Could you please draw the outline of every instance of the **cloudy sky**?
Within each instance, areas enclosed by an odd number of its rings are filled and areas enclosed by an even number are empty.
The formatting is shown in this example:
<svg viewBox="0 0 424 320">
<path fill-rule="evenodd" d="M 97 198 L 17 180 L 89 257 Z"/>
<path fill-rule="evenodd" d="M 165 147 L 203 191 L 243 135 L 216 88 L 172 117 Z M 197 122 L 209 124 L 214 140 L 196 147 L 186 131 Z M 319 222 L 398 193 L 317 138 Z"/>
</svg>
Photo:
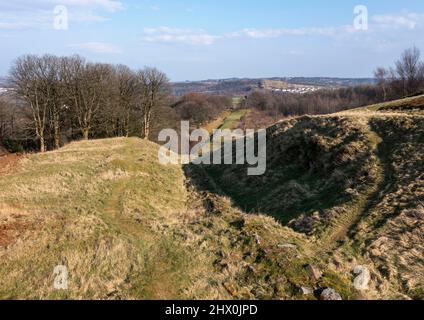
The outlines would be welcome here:
<svg viewBox="0 0 424 320">
<path fill-rule="evenodd" d="M 173 81 L 235 77 L 310 76 L 369 77 L 376 66 L 388 66 L 405 48 L 415 45 L 424 51 L 424 0 L 389 1 L 385 0 L 296 0 L 143 0 L 0 0 L 0 75 L 6 75 L 14 58 L 27 53 L 39 54 L 48 53 L 61 55 L 80 54 L 93 61 L 119 63 L 124 63 L 132 67 L 155 66 L 166 72 Z M 356 28 L 354 7 L 364 5 L 368 12 L 368 28 L 364 30 Z"/>
</svg>

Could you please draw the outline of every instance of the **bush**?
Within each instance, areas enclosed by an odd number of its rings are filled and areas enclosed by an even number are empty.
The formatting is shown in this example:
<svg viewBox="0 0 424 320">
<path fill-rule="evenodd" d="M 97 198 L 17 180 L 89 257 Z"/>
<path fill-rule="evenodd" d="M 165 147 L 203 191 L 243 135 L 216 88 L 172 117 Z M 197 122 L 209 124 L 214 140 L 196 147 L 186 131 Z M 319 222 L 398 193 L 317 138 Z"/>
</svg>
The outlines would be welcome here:
<svg viewBox="0 0 424 320">
<path fill-rule="evenodd" d="M 24 148 L 24 147 L 19 141 L 10 139 L 8 139 L 3 142 L 4 147 L 10 152 L 13 153 L 23 153 L 25 149 Z"/>
</svg>

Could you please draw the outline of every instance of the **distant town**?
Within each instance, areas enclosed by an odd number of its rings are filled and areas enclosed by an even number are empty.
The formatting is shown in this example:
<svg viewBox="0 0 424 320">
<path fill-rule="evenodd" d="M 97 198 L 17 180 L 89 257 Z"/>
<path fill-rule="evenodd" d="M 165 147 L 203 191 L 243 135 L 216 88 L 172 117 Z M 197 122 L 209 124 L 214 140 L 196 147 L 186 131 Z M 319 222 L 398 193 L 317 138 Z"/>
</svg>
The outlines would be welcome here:
<svg viewBox="0 0 424 320">
<path fill-rule="evenodd" d="M 371 78 L 350 78 L 306 77 L 291 77 L 277 78 L 261 78 L 257 79 L 241 78 L 237 78 L 210 80 L 177 82 L 172 83 L 173 93 L 178 97 L 190 92 L 223 94 L 244 95 L 256 90 L 261 90 L 285 93 L 298 94 L 303 94 L 312 92 L 323 89 L 335 89 L 345 87 L 350 87 L 375 84 L 375 79 Z"/>
</svg>

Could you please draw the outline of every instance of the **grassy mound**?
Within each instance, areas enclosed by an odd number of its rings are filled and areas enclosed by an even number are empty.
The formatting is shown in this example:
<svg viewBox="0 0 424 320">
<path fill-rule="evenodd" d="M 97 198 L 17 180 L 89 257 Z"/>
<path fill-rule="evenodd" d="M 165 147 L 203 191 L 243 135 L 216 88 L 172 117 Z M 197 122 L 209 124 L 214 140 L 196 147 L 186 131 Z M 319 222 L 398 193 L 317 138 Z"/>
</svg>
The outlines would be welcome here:
<svg viewBox="0 0 424 320">
<path fill-rule="evenodd" d="M 389 111 L 398 112 L 413 112 L 415 113 L 420 112 L 424 112 L 424 95 L 415 96 L 406 98 L 382 103 L 368 106 L 361 108 L 356 109 L 353 111 L 374 111 L 385 112 Z"/>
<path fill-rule="evenodd" d="M 186 194 L 183 171 L 178 167 L 161 167 L 156 161 L 157 145 L 133 139 L 116 139 L 75 143 L 55 152 L 30 156 L 21 161 L 19 170 L 0 178 L 0 219 L 3 242 L 0 248 L 1 263 L 0 274 L 0 297 L 5 298 L 178 298 L 181 293 L 175 290 L 183 282 L 189 280 L 187 262 L 194 260 L 189 251 L 183 250 L 166 235 L 157 231 L 178 219 L 185 209 Z M 53 268 L 58 265 L 66 265 L 69 271 L 69 291 L 55 290 L 53 286 L 54 279 Z"/>
<path fill-rule="evenodd" d="M 186 168 L 187 180 L 180 166 L 161 166 L 157 161 L 158 145 L 136 139 L 112 139 L 73 143 L 59 151 L 29 156 L 20 162 L 19 167 L 11 173 L 0 177 L 0 264 L 0 298 L 107 299 L 180 299 L 305 298 L 298 290 L 305 285 L 317 288 L 328 283 L 340 288 L 344 298 L 352 298 L 354 294 L 348 282 L 330 272 L 318 280 L 311 279 L 304 266 L 315 261 L 310 259 L 306 238 L 264 216 L 247 215 L 233 207 L 228 199 L 195 187 L 205 181 L 203 173 L 195 172 L 197 168 Z M 69 274 L 69 290 L 56 290 L 53 285 L 55 279 L 54 268 L 59 265 L 67 266 Z"/>
<path fill-rule="evenodd" d="M 267 130 L 267 170 L 264 176 L 246 176 L 246 167 L 238 166 L 210 166 L 206 167 L 207 172 L 213 177 L 224 193 L 231 197 L 238 206 L 248 212 L 261 212 L 272 216 L 284 224 L 288 223 L 299 216 L 310 217 L 319 210 L 320 215 L 328 217 L 335 214 L 333 208 L 351 201 L 366 190 L 372 178 L 375 160 L 372 156 L 372 147 L 369 142 L 367 126 L 360 122 L 354 121 L 345 117 L 335 116 L 333 117 L 303 117 L 282 122 Z M 307 233 L 311 232 L 313 226 L 299 224 L 299 228 L 304 228 Z"/>
<path fill-rule="evenodd" d="M 369 291 L 360 293 L 369 297 L 421 298 L 424 285 L 424 243 L 421 236 L 423 229 L 424 183 L 423 178 L 424 118 L 418 109 L 384 109 L 388 106 L 401 105 L 398 101 L 379 107 L 379 112 L 373 107 L 327 116 L 297 118 L 281 122 L 267 130 L 267 173 L 262 177 L 247 177 L 245 167 L 235 166 L 208 166 L 204 168 L 222 194 L 230 197 L 235 205 L 246 212 L 268 215 L 296 231 L 307 235 L 307 243 L 316 247 L 310 256 L 339 275 L 349 278 L 356 265 L 366 265 L 372 272 L 373 282 Z M 415 97 L 403 101 L 407 106 L 423 97 Z"/>
</svg>

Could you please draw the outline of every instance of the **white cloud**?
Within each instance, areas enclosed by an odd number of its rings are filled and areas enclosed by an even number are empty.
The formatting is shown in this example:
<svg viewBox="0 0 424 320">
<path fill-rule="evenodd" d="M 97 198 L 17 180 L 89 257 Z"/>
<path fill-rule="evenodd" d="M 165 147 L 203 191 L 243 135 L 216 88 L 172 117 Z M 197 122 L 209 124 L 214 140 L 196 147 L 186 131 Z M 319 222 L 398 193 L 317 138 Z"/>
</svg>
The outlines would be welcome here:
<svg viewBox="0 0 424 320">
<path fill-rule="evenodd" d="M 258 39 L 269 38 L 276 38 L 284 36 L 331 36 L 335 35 L 337 31 L 336 28 L 328 27 L 330 28 L 295 28 L 291 29 L 287 28 L 275 29 L 263 29 L 247 28 L 237 32 L 227 34 L 227 37 L 237 37 L 246 36 L 250 38 Z"/>
<path fill-rule="evenodd" d="M 211 45 L 218 39 L 222 37 L 211 35 L 202 29 L 184 29 L 164 27 L 159 27 L 157 28 L 144 28 L 144 35 L 142 40 L 146 42 L 178 43 L 194 45 Z"/>
<path fill-rule="evenodd" d="M 124 9 L 124 6 L 122 2 L 117 0 L 16 0 L 12 1 L 5 1 L 0 3 L 0 11 L 13 11 L 17 12 L 22 11 L 47 10 L 57 5 L 62 5 L 70 7 L 88 8 L 95 9 L 100 9 L 112 12 Z"/>
<path fill-rule="evenodd" d="M 105 12 L 112 13 L 124 9 L 124 5 L 121 1 L 113 0 L 15 0 L 13 1 L 0 1 L 0 29 L 48 28 L 52 27 L 54 16 L 54 8 L 58 5 L 65 6 L 68 10 L 70 22 L 100 22 L 108 20 L 97 12 Z"/>
<path fill-rule="evenodd" d="M 84 7 L 101 8 L 109 12 L 115 12 L 123 9 L 124 7 L 123 3 L 121 1 L 111 0 L 48 0 L 51 2 L 57 5 L 74 6 Z"/>
<path fill-rule="evenodd" d="M 27 24 L 23 24 L 18 22 L 0 22 L 0 30 L 11 30 L 24 29 L 28 27 L 28 25 Z"/>
<path fill-rule="evenodd" d="M 371 21 L 378 27 L 386 29 L 396 29 L 405 28 L 410 30 L 414 30 L 418 26 L 424 24 L 424 14 L 415 13 L 411 12 L 404 12 L 400 14 L 386 15 L 376 15 L 371 18 Z"/>
<path fill-rule="evenodd" d="M 242 30 L 221 35 L 212 35 L 202 29 L 192 29 L 172 28 L 163 26 L 156 28 L 145 28 L 143 32 L 144 34 L 142 40 L 146 42 L 178 43 L 196 45 L 211 45 L 218 40 L 223 39 L 239 38 L 244 37 L 255 39 L 259 39 L 276 38 L 284 36 L 333 36 L 337 34 L 338 30 L 335 28 L 313 28 L 283 29 L 263 29 L 247 28 Z"/>
<path fill-rule="evenodd" d="M 348 25 L 324 27 L 296 28 L 271 28 L 267 29 L 247 28 L 238 31 L 226 33 L 218 35 L 212 35 L 202 29 L 183 29 L 166 27 L 150 28 L 144 29 L 144 33 L 143 40 L 147 42 L 161 42 L 206 45 L 210 45 L 221 39 L 247 38 L 254 39 L 272 39 L 290 36 L 291 37 L 306 37 L 313 36 L 330 37 L 336 39 L 348 38 L 362 40 L 365 35 L 369 37 L 373 34 L 379 34 L 397 29 L 401 30 L 404 29 L 413 30 L 417 29 L 420 25 L 424 25 L 424 14 L 409 12 L 402 12 L 401 14 L 395 15 L 375 15 L 370 18 L 370 26 L 369 30 L 356 30 L 353 25 Z"/>
<path fill-rule="evenodd" d="M 74 49 L 78 49 L 91 52 L 93 53 L 110 54 L 117 54 L 122 53 L 121 49 L 115 45 L 109 43 L 97 42 L 87 42 L 85 43 L 71 44 L 67 46 Z"/>
</svg>

